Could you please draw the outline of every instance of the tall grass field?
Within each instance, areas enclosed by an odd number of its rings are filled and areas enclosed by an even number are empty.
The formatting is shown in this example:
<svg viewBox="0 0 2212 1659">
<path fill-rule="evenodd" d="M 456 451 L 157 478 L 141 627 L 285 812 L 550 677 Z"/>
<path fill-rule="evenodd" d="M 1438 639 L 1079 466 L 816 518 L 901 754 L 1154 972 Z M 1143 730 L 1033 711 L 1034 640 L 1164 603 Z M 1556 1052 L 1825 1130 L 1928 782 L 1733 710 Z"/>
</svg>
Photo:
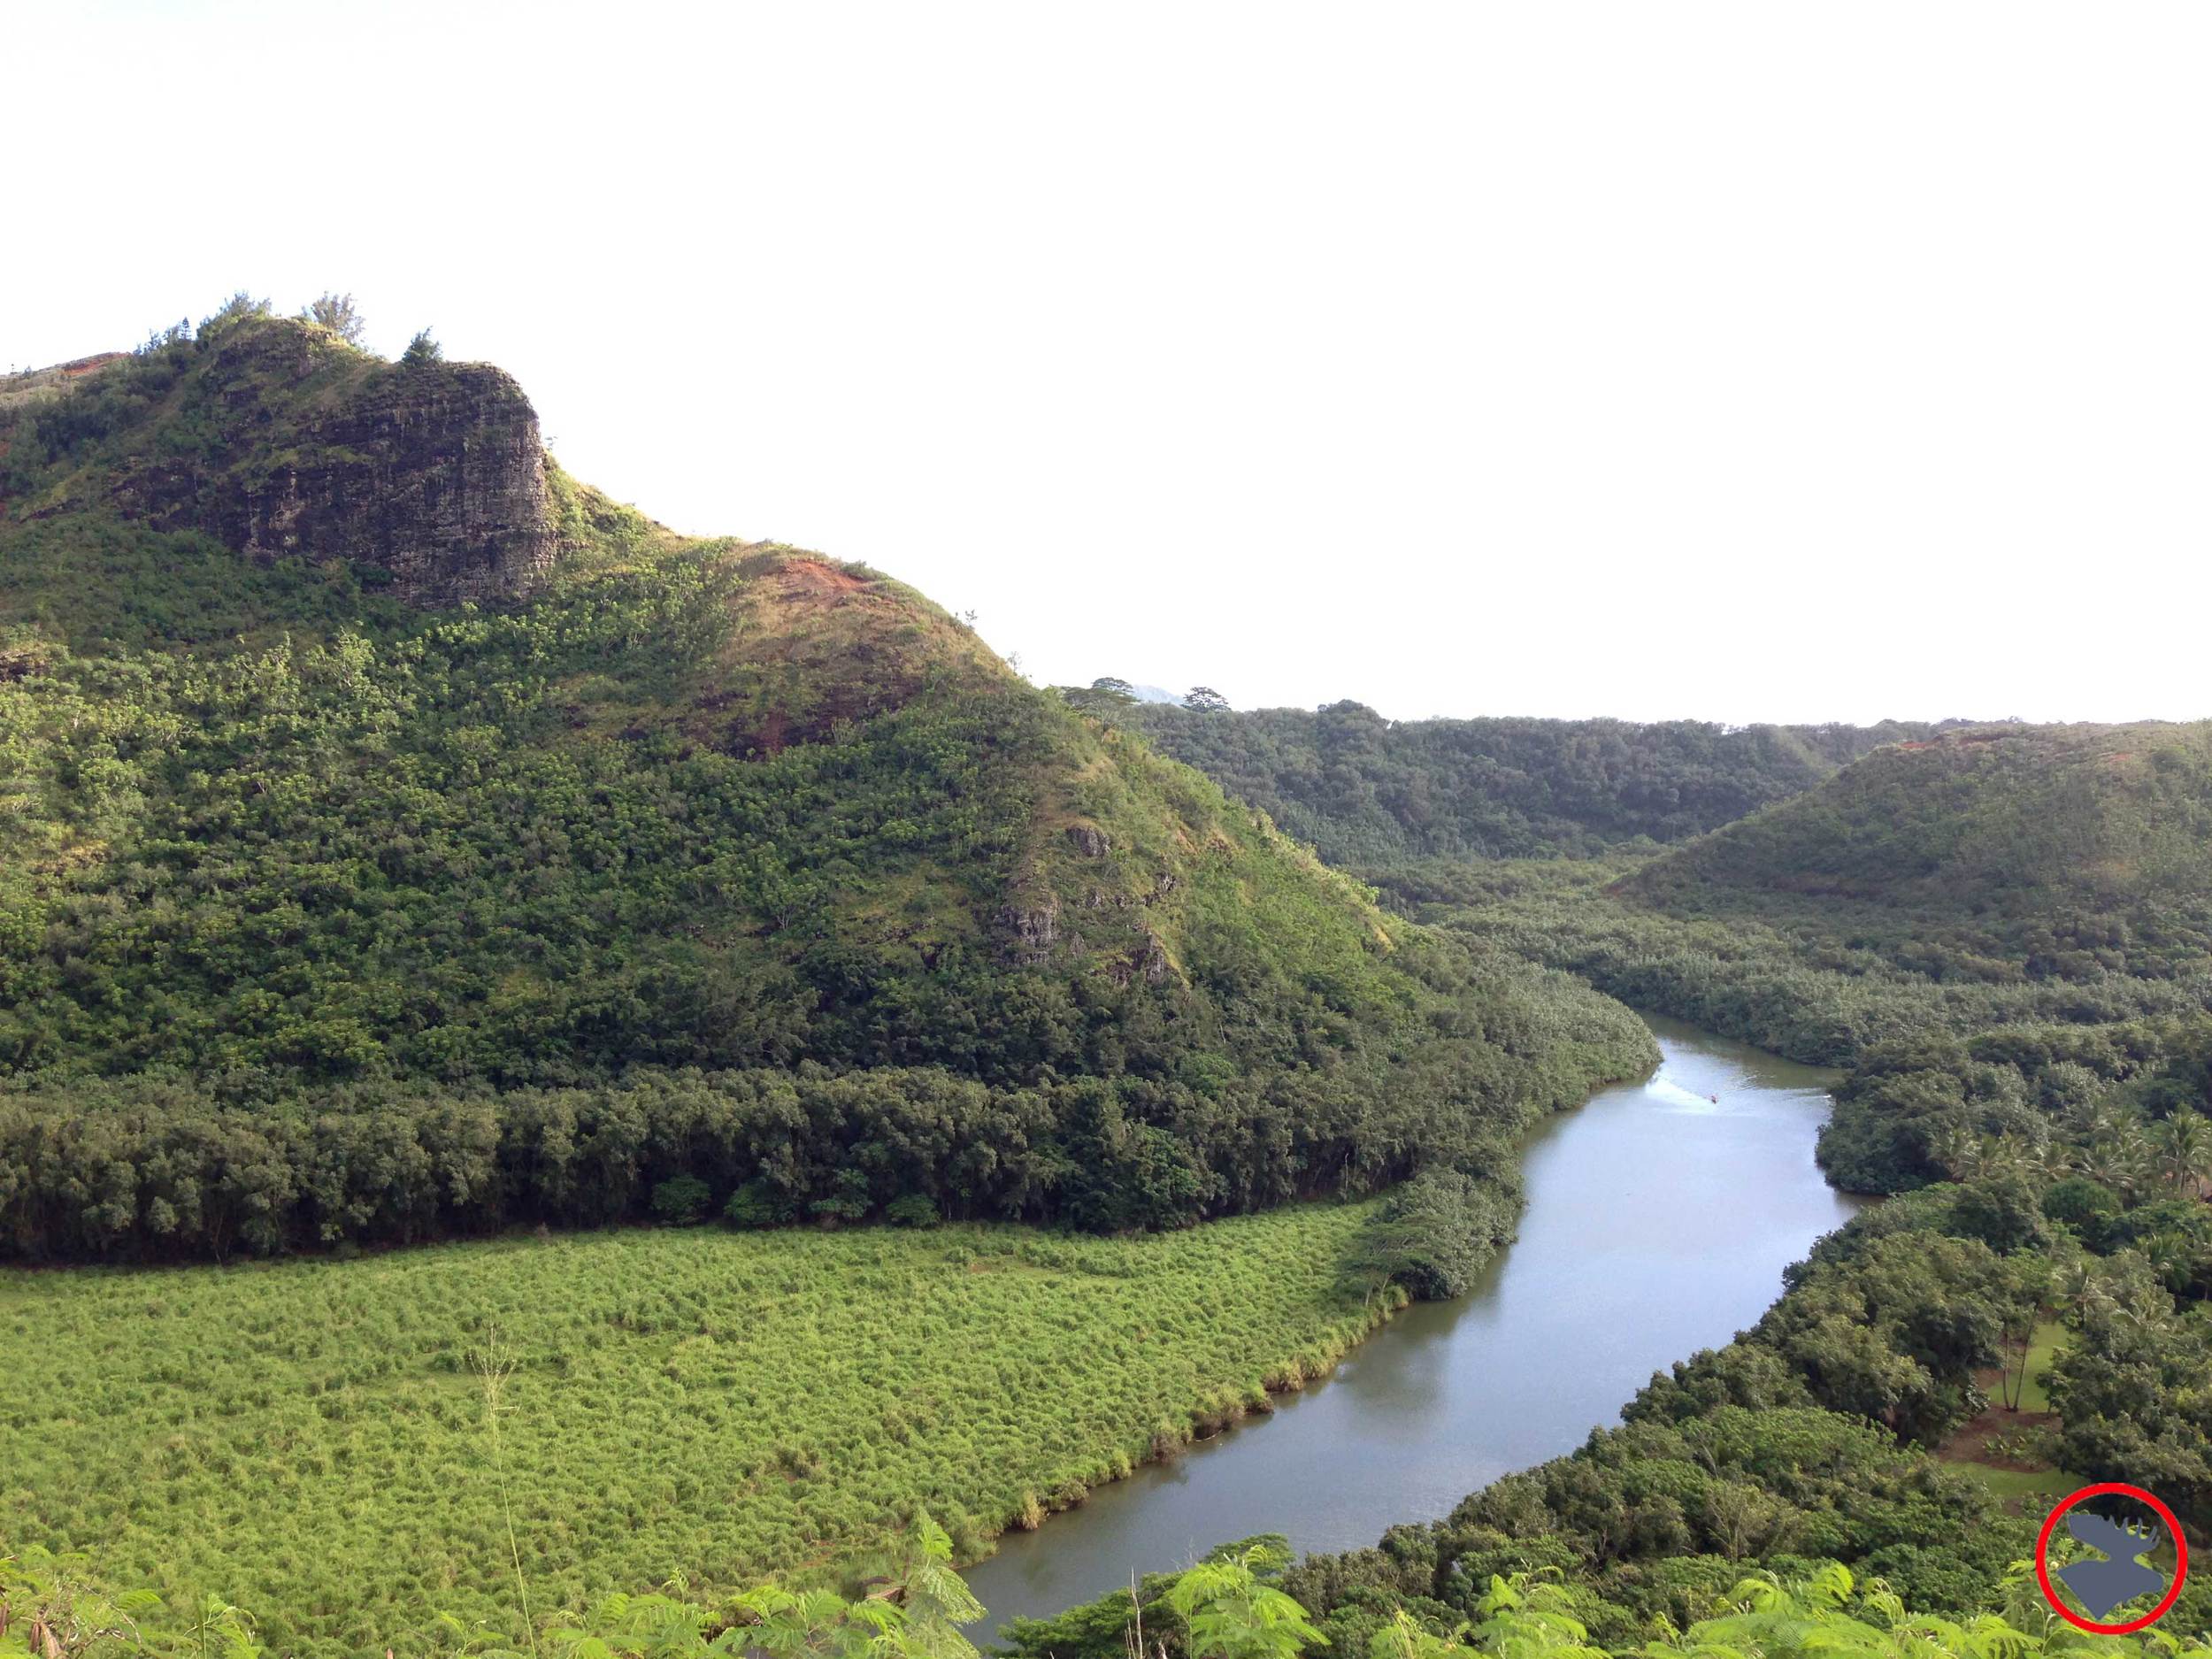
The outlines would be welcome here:
<svg viewBox="0 0 2212 1659">
<path fill-rule="evenodd" d="M 522 1634 L 515 1561 L 534 1614 L 610 1588 L 641 1589 L 679 1576 L 702 1593 L 844 1563 L 865 1554 L 917 1501 L 945 1519 L 971 1554 L 1003 1526 L 1025 1525 L 1281 1386 L 1321 1372 L 1386 1310 L 1343 1270 L 1372 1204 L 1304 1204 L 1162 1236 L 1074 1240 L 1010 1226 L 740 1233 L 705 1230 L 626 1231 L 449 1245 L 384 1256 L 158 1271 L 14 1271 L 0 1276 L 0 1330 L 17 1361 L 0 1404 L 0 1555 L 32 1543 L 90 1551 L 104 1581 L 154 1587 L 174 1607 L 211 1590 L 254 1611 L 274 1650 L 319 1655 L 420 1651 L 439 1610 Z"/>
</svg>

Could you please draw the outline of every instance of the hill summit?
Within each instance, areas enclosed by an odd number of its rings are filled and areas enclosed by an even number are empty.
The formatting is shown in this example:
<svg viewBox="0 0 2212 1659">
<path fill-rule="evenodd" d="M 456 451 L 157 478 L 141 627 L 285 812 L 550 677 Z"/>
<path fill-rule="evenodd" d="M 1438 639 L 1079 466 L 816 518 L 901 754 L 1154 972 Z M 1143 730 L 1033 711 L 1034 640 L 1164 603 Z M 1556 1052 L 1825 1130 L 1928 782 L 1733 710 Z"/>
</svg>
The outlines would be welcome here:
<svg viewBox="0 0 2212 1659">
<path fill-rule="evenodd" d="M 542 451 L 528 401 L 496 368 L 370 357 L 317 326 L 237 308 L 85 373 L 0 390 L 0 735 L 12 780 L 0 841 L 0 1247 L 21 1255 L 218 1254 L 723 1207 L 750 1219 L 850 1219 L 887 1212 L 1053 1217 L 1098 1228 L 1171 1224 L 1314 1193 L 1364 1190 L 1427 1165 L 1509 1166 L 1505 1140 L 1529 1115 L 1646 1063 L 1649 1040 L 1622 1010 L 1576 986 L 1409 927 L 1198 774 L 1019 680 L 961 622 L 882 573 L 779 545 L 680 538 L 571 479 Z"/>
<path fill-rule="evenodd" d="M 10 439 L 9 512 L 27 522 L 104 508 L 162 529 L 202 529 L 246 557 L 335 557 L 385 572 L 401 599 L 429 607 L 530 593 L 546 579 L 556 554 L 555 506 L 535 412 L 512 378 L 488 365 L 446 363 L 426 355 L 391 365 L 353 348 L 326 328 L 247 316 L 204 331 L 202 349 L 98 358 L 19 379 L 25 406 Z M 41 383 L 73 395 L 40 400 Z"/>
</svg>

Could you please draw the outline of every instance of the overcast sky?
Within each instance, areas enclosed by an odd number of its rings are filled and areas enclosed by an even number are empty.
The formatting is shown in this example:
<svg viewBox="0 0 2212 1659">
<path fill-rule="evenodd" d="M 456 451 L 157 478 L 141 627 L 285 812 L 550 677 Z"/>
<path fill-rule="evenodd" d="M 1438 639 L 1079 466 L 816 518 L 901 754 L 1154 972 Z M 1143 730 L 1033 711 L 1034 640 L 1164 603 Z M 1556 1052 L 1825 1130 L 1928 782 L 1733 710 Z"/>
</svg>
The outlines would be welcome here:
<svg viewBox="0 0 2212 1659">
<path fill-rule="evenodd" d="M 327 286 L 353 291 L 387 353 L 428 324 L 453 357 L 495 360 L 519 376 L 565 466 L 682 530 L 785 540 L 878 565 L 963 611 L 1040 681 L 1208 682 L 1242 707 L 1360 698 L 1396 717 L 1486 713 L 1797 719 L 1962 715 L 2093 718 L 2212 715 L 2205 645 L 2212 575 L 2212 7 L 2186 4 L 833 4 L 61 5 L 0 1 L 11 157 L 0 297 L 0 368 L 123 347 L 243 286 L 291 310 Z"/>
</svg>

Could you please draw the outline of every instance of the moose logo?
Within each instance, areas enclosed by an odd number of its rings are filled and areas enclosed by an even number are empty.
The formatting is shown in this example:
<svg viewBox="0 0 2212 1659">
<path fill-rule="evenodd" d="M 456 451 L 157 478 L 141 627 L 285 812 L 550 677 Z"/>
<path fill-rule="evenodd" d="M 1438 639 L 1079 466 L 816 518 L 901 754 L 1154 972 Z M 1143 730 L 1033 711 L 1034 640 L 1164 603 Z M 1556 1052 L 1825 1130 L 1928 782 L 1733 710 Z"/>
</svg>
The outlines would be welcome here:
<svg viewBox="0 0 2212 1659">
<path fill-rule="evenodd" d="M 2125 1633 L 2145 1628 L 2164 1615 L 2177 1599 L 2187 1571 L 2187 1542 L 2170 1509 L 2145 1490 L 2124 1483 L 2107 1482 L 2075 1492 L 2049 1513 L 2038 1541 L 2035 1563 L 2043 1594 L 2057 1611 L 2078 1627 L 2097 1633 Z M 2075 1507 L 2089 1498 L 2122 1496 L 2155 1514 L 2164 1529 L 2147 1519 L 2116 1519 Z M 2062 1517 L 2070 1536 L 2095 1553 L 2052 1571 L 2047 1557 L 2054 1531 Z M 2099 1623 L 2124 1603 L 2164 1592 L 2151 1611 L 2123 1623 Z M 2176 1563 L 2170 1581 L 2164 1571 L 2139 1559 L 2156 1550 L 2170 1538 Z M 2059 1595 L 2053 1577 L 2088 1611 L 2086 1618 L 2069 1606 Z"/>
<path fill-rule="evenodd" d="M 2124 1602 L 2164 1590 L 2166 1575 L 2135 1559 L 2156 1548 L 2162 1534 L 2155 1525 L 2117 1522 L 2084 1510 L 2066 1515 L 2065 1526 L 2077 1540 L 2102 1554 L 2102 1558 L 2084 1558 L 2059 1570 L 2056 1576 L 2095 1619 L 2101 1619 Z"/>
</svg>

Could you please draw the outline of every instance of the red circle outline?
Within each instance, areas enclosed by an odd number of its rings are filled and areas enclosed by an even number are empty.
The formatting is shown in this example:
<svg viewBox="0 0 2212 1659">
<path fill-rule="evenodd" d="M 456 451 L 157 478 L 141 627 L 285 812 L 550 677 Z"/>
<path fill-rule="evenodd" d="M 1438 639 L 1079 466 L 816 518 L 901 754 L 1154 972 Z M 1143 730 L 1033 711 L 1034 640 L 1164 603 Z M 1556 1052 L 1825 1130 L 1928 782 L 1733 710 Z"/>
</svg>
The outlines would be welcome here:
<svg viewBox="0 0 2212 1659">
<path fill-rule="evenodd" d="M 2047 1517 L 2038 1538 L 2034 1560 L 2039 1584 L 2047 1601 L 2062 1617 L 2078 1628 L 2093 1634 L 2129 1634 L 2143 1629 L 2162 1617 L 2177 1601 L 2187 1577 L 2188 1556 L 2185 1535 L 2173 1511 L 2162 1501 L 2144 1489 L 2124 1482 L 2103 1482 L 2081 1488 L 2061 1502 Z M 2124 1495 L 2140 1501 L 2156 1512 L 2165 1524 L 2176 1548 L 2177 1563 L 2174 1578 L 2163 1598 L 2150 1612 L 2128 1622 L 2111 1624 L 2095 1622 L 2074 1612 L 2063 1603 L 2053 1586 L 2047 1563 L 2048 1542 L 2061 1516 L 2086 1499 L 2101 1495 Z"/>
</svg>

